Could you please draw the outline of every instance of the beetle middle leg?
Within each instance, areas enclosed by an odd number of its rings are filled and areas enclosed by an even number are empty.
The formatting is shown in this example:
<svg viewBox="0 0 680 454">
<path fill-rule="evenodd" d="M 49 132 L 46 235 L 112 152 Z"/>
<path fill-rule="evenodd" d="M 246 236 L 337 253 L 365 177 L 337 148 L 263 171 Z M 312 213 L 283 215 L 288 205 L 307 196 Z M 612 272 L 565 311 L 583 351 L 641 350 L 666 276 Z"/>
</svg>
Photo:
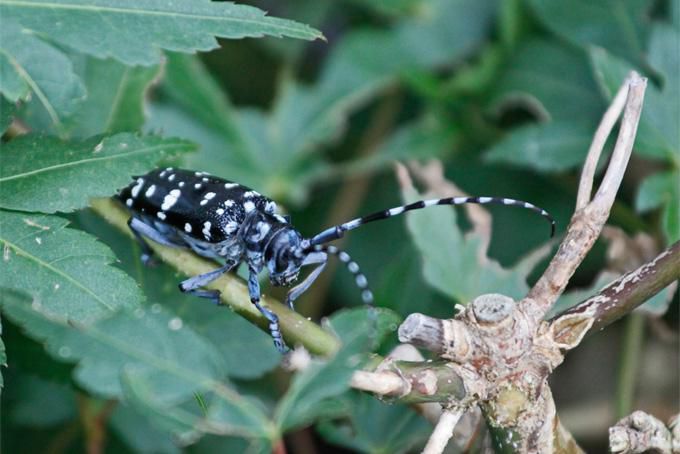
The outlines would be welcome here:
<svg viewBox="0 0 680 454">
<path fill-rule="evenodd" d="M 239 263 L 230 261 L 223 266 L 207 273 L 201 274 L 182 281 L 179 285 L 180 291 L 200 297 L 211 299 L 215 304 L 220 305 L 220 292 L 217 290 L 201 290 L 200 288 L 215 280 L 235 267 Z"/>
</svg>

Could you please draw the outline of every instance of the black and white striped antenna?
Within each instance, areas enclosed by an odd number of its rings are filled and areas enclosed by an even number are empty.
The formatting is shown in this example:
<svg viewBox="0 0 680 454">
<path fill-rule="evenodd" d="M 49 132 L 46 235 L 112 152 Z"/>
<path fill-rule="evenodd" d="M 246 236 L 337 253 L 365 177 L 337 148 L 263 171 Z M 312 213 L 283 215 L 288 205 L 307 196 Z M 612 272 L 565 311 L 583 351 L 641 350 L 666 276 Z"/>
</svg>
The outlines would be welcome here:
<svg viewBox="0 0 680 454">
<path fill-rule="evenodd" d="M 410 211 L 429 207 L 437 205 L 459 205 L 471 203 L 478 204 L 492 204 L 510 206 L 515 206 L 530 210 L 539 214 L 549 221 L 551 226 L 551 238 L 555 234 L 555 222 L 552 216 L 545 210 L 537 206 L 527 202 L 510 198 L 490 197 L 449 197 L 445 198 L 422 200 L 405 205 L 391 208 L 373 213 L 369 215 L 353 219 L 347 222 L 329 228 L 312 237 L 309 241 L 309 246 L 320 245 L 342 237 L 346 231 L 353 230 L 367 223 L 385 219 Z"/>
</svg>

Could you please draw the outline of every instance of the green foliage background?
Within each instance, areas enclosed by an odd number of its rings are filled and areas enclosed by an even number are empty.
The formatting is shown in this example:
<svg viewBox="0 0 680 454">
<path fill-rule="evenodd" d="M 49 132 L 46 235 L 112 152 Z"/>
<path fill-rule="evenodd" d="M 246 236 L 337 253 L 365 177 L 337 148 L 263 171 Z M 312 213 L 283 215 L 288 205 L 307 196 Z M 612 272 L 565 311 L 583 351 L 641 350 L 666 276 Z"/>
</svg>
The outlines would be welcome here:
<svg viewBox="0 0 680 454">
<path fill-rule="evenodd" d="M 610 221 L 631 235 L 645 231 L 663 247 L 680 238 L 680 2 L 676 0 L 379 0 L 253 1 L 254 7 L 206 1 L 99 0 L 91 2 L 0 0 L 0 209 L 2 340 L 2 446 L 8 452 L 79 451 L 98 440 L 111 452 L 268 452 L 284 437 L 292 452 L 303 452 L 301 438 L 328 449 L 392 453 L 419 450 L 432 427 L 408 406 L 386 404 L 348 389 L 347 378 L 360 362 L 370 329 L 365 320 L 351 276 L 341 271 L 300 300 L 299 311 L 316 319 L 329 316 L 327 328 L 341 337 L 344 347 L 332 361 L 317 362 L 291 379 L 277 369 L 280 359 L 268 336 L 231 312 L 177 293 L 178 276 L 166 267 L 142 269 L 137 246 L 87 209 L 89 198 L 112 195 L 133 176 L 164 164 L 200 169 L 250 186 L 284 205 L 301 233 L 312 236 L 341 214 L 352 216 L 422 197 L 413 191 L 400 192 L 390 168 L 393 161 L 441 159 L 447 177 L 469 194 L 513 197 L 530 201 L 552 212 L 563 232 L 573 208 L 579 168 L 602 113 L 628 71 L 634 68 L 651 78 L 634 155 Z M 384 353 L 397 342 L 393 327 L 412 311 L 443 317 L 481 293 L 500 292 L 517 298 L 526 292 L 551 250 L 531 253 L 548 241 L 545 223 L 523 211 L 493 207 L 493 236 L 485 258 L 476 253 L 484 239 L 471 231 L 464 214 L 444 207 L 365 227 L 349 236 L 344 246 L 368 276 L 389 332 L 380 349 Z M 598 244 L 575 277 L 574 289 L 558 303 L 563 309 L 606 284 L 604 243 Z M 667 291 L 646 304 L 647 312 L 663 316 L 672 297 Z M 665 319 L 677 320 L 677 302 Z"/>
</svg>

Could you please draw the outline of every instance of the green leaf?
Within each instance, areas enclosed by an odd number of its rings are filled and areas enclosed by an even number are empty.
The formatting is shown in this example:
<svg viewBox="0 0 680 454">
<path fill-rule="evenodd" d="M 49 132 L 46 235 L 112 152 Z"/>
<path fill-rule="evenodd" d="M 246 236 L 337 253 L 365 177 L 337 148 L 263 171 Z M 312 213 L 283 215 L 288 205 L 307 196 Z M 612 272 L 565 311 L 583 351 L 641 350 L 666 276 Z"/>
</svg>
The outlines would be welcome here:
<svg viewBox="0 0 680 454">
<path fill-rule="evenodd" d="M 425 443 L 432 430 L 432 425 L 407 405 L 399 404 L 387 404 L 370 395 L 357 392 L 351 392 L 344 398 L 348 412 L 342 419 L 331 421 L 323 421 L 317 425 L 318 431 L 326 441 L 359 452 L 382 453 L 396 453 L 414 452 Z"/>
<path fill-rule="evenodd" d="M 530 290 L 525 280 L 538 261 L 550 251 L 546 248 L 524 258 L 511 269 L 505 269 L 497 262 L 487 257 L 484 247 L 485 239 L 475 232 L 463 233 L 456 223 L 456 211 L 449 207 L 438 207 L 411 213 L 406 219 L 407 226 L 413 240 L 422 257 L 423 263 L 423 273 L 426 281 L 435 288 L 462 304 L 466 304 L 479 295 L 487 293 L 499 293 L 517 300 L 523 297 Z M 402 190 L 405 203 L 410 203 L 423 198 L 431 198 L 426 194 L 422 197 L 413 190 Z"/>
<path fill-rule="evenodd" d="M 666 238 L 667 244 L 671 244 L 680 239 L 680 209 L 678 206 L 680 203 L 680 174 L 676 171 L 670 171 L 654 174 L 645 179 L 640 186 L 635 203 L 636 210 L 639 212 L 645 212 L 663 205 L 662 218 L 662 226 Z"/>
<path fill-rule="evenodd" d="M 260 37 L 265 35 L 313 40 L 323 36 L 320 32 L 309 27 L 289 20 L 267 17 L 263 11 L 253 7 L 229 3 L 198 0 L 187 2 L 162 2 L 154 0 L 54 0 L 47 2 L 40 0 L 0 0 L 0 13 L 4 20 L 14 20 L 25 28 L 71 48 L 101 58 L 112 57 L 128 65 L 150 65 L 160 62 L 160 49 L 170 49 L 185 52 L 206 51 L 218 47 L 216 37 L 227 38 Z"/>
<path fill-rule="evenodd" d="M 315 85 L 307 88 L 286 78 L 270 114 L 251 108 L 239 109 L 234 118 L 232 109 L 222 97 L 218 97 L 220 106 L 210 108 L 215 114 L 223 116 L 224 120 L 209 119 L 205 124 L 231 140 L 216 147 L 214 137 L 208 136 L 202 143 L 209 152 L 190 156 L 187 165 L 198 168 L 210 168 L 215 174 L 227 176 L 277 199 L 299 202 L 306 196 L 310 184 L 328 178 L 328 167 L 313 153 L 334 140 L 342 133 L 350 113 L 364 104 L 377 92 L 397 80 L 400 74 L 413 69 L 430 68 L 451 63 L 469 54 L 476 44 L 483 39 L 494 14 L 494 2 L 489 0 L 430 0 L 423 3 L 418 15 L 406 18 L 389 31 L 377 30 L 361 30 L 349 34 L 331 54 Z M 196 90 L 189 84 L 173 84 L 174 98 L 196 115 L 197 105 L 192 95 Z M 202 77 L 203 97 L 212 92 L 211 82 Z M 161 126 L 161 121 L 152 119 L 152 126 Z M 185 95 L 177 96 L 176 88 L 183 90 Z M 198 132 L 194 124 L 184 126 Z M 173 113 L 173 119 L 178 121 L 178 115 Z"/>
<path fill-rule="evenodd" d="M 196 430 L 215 433 L 262 434 L 272 429 L 260 407 L 247 398 L 240 395 L 221 381 L 225 371 L 219 353 L 184 324 L 180 318 L 165 312 L 157 305 L 148 310 L 139 308 L 132 312 L 123 311 L 89 325 L 51 316 L 44 312 L 45 305 L 11 290 L 4 290 L 0 296 L 0 304 L 5 314 L 16 323 L 21 325 L 35 337 L 44 340 L 48 352 L 62 360 L 77 361 L 74 378 L 86 390 L 106 398 L 124 398 L 145 414 L 155 414 L 154 424 L 182 415 L 196 415 Z M 211 393 L 211 414 L 205 417 L 194 398 L 195 393 Z"/>
<path fill-rule="evenodd" d="M 490 162 L 504 162 L 522 167 L 531 168 L 541 171 L 554 172 L 566 170 L 575 167 L 583 162 L 592 139 L 593 125 L 589 123 L 560 121 L 545 124 L 529 125 L 515 129 L 503 140 L 488 150 L 485 158 Z"/>
<path fill-rule="evenodd" d="M 225 92 L 214 79 L 197 56 L 172 52 L 168 52 L 162 89 L 191 115 L 205 125 L 217 132 L 223 134 L 229 145 L 235 145 L 242 141 L 242 132 L 236 122 L 236 112 Z M 241 152 L 240 147 L 234 146 L 234 152 Z M 244 155 L 240 157 L 246 158 L 248 156 Z"/>
<path fill-rule="evenodd" d="M 105 246 L 86 233 L 67 228 L 68 221 L 54 216 L 15 213 L 0 211 L 0 242 L 3 248 L 3 258 L 0 262 L 0 287 L 19 289 L 29 293 L 34 299 L 33 304 L 50 316 L 79 323 L 89 323 L 108 315 L 120 307 L 135 308 L 143 299 L 136 284 L 127 274 L 109 264 L 115 260 L 113 253 Z"/>
<path fill-rule="evenodd" d="M 7 360 L 6 349 L 2 337 L 1 338 L 2 332 L 2 324 L 0 319 L 0 367 L 7 367 Z M 4 381 L 1 369 L 0 370 L 0 397 L 4 386 Z"/>
<path fill-rule="evenodd" d="M 342 329 L 343 347 L 333 358 L 325 362 L 315 360 L 303 371 L 296 375 L 289 389 L 279 402 L 275 412 L 274 420 L 282 433 L 310 423 L 315 419 L 321 416 L 329 416 L 337 413 L 340 408 L 334 399 L 349 389 L 349 381 L 355 369 L 360 366 L 362 359 L 360 352 L 368 350 L 371 324 L 365 310 L 345 311 L 354 320 L 353 324 L 343 323 L 342 315 L 334 315 L 329 322 L 331 329 L 336 329 L 336 321 L 340 317 L 340 324 L 350 329 Z"/>
<path fill-rule="evenodd" d="M 130 182 L 131 175 L 144 173 L 153 168 L 160 159 L 180 153 L 193 150 L 196 146 L 184 140 L 122 133 L 105 139 L 95 137 L 83 141 L 65 142 L 55 138 L 30 135 L 20 137 L 0 147 L 0 157 L 4 164 L 0 169 L 0 207 L 11 209 L 52 213 L 58 211 L 66 212 L 86 206 L 90 198 L 110 195 Z"/>
<path fill-rule="evenodd" d="M 30 375 L 22 375 L 21 380 L 17 381 L 17 387 L 14 391 L 17 399 L 10 414 L 11 421 L 17 425 L 47 427 L 70 421 L 77 416 L 76 403 L 76 395 L 72 387 L 38 378 Z"/>
<path fill-rule="evenodd" d="M 0 96 L 0 136 L 5 133 L 11 124 L 14 119 L 16 109 L 15 105 L 6 100 L 4 97 Z"/>
<path fill-rule="evenodd" d="M 181 449 L 174 443 L 170 433 L 162 431 L 153 426 L 150 420 L 144 417 L 128 405 L 119 402 L 109 420 L 113 430 L 123 441 L 127 445 L 131 452 L 142 453 L 148 453 L 179 454 Z"/>
<path fill-rule="evenodd" d="M 490 162 L 502 162 L 543 171 L 562 171 L 576 166 L 581 163 L 587 152 L 594 130 L 605 107 L 597 95 L 597 86 L 590 73 L 585 55 L 579 51 L 547 40 L 533 40 L 524 43 L 510 62 L 491 96 L 490 107 L 498 113 L 512 106 L 518 105 L 527 109 L 540 119 L 541 123 L 522 126 L 513 130 L 492 147 L 486 157 Z"/>
<path fill-rule="evenodd" d="M 623 56 L 631 57 L 637 61 L 641 61 L 646 45 L 646 39 L 648 31 L 649 15 L 653 3 L 649 0 L 601 0 L 597 1 L 581 0 L 575 0 L 568 2 L 557 0 L 531 0 L 530 4 L 543 22 L 551 29 L 565 39 L 575 44 L 585 47 L 595 45 L 605 48 L 614 53 Z"/>
<path fill-rule="evenodd" d="M 109 134 L 126 131 L 139 131 L 145 122 L 145 108 L 147 92 L 151 84 L 160 74 L 160 66 L 140 67 L 125 66 L 112 59 L 101 60 L 90 57 L 76 58 L 76 70 L 82 79 L 87 89 L 87 97 L 79 106 L 74 115 L 69 119 L 68 123 L 75 126 L 69 131 L 72 136 L 79 137 L 88 137 L 104 133 Z"/>
<path fill-rule="evenodd" d="M 506 69 L 490 97 L 490 105 L 496 112 L 510 105 L 520 105 L 530 110 L 534 115 L 543 120 L 562 121 L 570 123 L 577 119 L 583 123 L 591 122 L 596 125 L 605 107 L 597 95 L 597 85 L 591 74 L 586 55 L 582 52 L 554 41 L 533 39 L 525 42 L 517 51 L 513 59 L 506 65 Z"/>
<path fill-rule="evenodd" d="M 29 100 L 40 105 L 48 115 L 50 121 L 58 132 L 63 132 L 65 117 L 73 113 L 85 94 L 85 89 L 73 69 L 72 63 L 63 52 L 39 39 L 31 31 L 24 30 L 1 12 L 3 19 L 3 25 L 0 29 L 0 86 L 0 92 L 10 101 Z"/>
<path fill-rule="evenodd" d="M 670 202 L 673 198 L 674 189 L 677 188 L 678 179 L 679 175 L 675 172 L 661 172 L 648 176 L 641 184 L 635 202 L 635 207 L 637 211 L 642 213 L 656 208 L 665 203 Z"/>
<path fill-rule="evenodd" d="M 677 127 L 680 122 L 680 107 L 676 101 L 680 96 L 680 78 L 677 71 L 671 69 L 680 65 L 680 32 L 664 25 L 658 25 L 654 28 L 650 44 L 650 61 L 660 73 L 664 84 L 660 90 L 649 83 L 646 91 L 644 105 L 637 135 L 635 151 L 646 157 L 661 159 L 680 165 L 680 131 Z M 612 56 L 602 49 L 595 48 L 590 51 L 591 62 L 598 82 L 607 99 L 612 99 L 628 72 L 634 68 L 632 64 Z"/>
</svg>

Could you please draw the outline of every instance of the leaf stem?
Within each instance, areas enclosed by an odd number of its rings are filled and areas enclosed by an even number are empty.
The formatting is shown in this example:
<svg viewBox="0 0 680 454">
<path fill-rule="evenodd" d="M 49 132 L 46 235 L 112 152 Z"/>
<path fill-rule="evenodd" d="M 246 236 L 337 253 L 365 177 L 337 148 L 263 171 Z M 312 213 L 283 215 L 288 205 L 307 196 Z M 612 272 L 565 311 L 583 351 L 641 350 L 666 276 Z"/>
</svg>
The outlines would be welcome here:
<svg viewBox="0 0 680 454">
<path fill-rule="evenodd" d="M 618 377 L 618 384 L 616 394 L 616 415 L 617 419 L 622 418 L 627 415 L 632 411 L 633 407 L 636 383 L 642 350 L 644 336 L 645 318 L 642 314 L 634 313 L 627 318 L 621 355 L 620 366 Z"/>
</svg>

